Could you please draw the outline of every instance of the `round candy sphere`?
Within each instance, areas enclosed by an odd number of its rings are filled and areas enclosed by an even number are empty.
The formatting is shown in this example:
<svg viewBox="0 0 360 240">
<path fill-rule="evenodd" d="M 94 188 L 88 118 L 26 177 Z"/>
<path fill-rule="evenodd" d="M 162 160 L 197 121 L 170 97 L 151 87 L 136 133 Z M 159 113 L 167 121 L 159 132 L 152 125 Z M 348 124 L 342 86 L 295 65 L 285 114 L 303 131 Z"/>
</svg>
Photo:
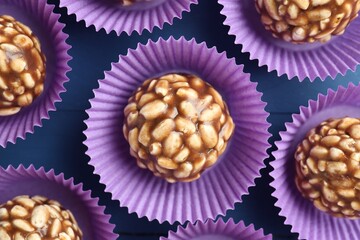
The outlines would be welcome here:
<svg viewBox="0 0 360 240">
<path fill-rule="evenodd" d="M 273 36 L 293 43 L 302 43 L 325 42 L 329 41 L 333 35 L 339 35 L 343 34 L 346 28 L 352 20 L 356 18 L 360 9 L 360 0 L 256 0 L 256 7 L 261 16 L 261 20 L 267 30 L 271 31 Z"/>
<path fill-rule="evenodd" d="M 0 116 L 5 116 L 14 114 L 20 111 L 22 107 L 25 107 L 29 105 L 43 92 L 45 75 L 45 57 L 41 51 L 39 40 L 28 27 L 17 21 L 13 18 L 9 16 L 0 16 Z"/>
<path fill-rule="evenodd" d="M 26 196 L 18 196 L 4 204 L 0 205 L 0 239 L 5 240 L 82 240 L 82 232 L 79 228 L 77 223 L 73 215 L 70 211 L 63 208 L 57 201 L 51 200 L 41 196 L 36 196 L 32 197 Z"/>
<path fill-rule="evenodd" d="M 152 0 L 120 0 L 121 4 L 124 6 L 131 6 L 135 4 L 137 4 L 149 2 L 154 1 Z"/>
<path fill-rule="evenodd" d="M 330 119 L 321 123 L 319 126 L 310 130 L 304 140 L 298 146 L 295 154 L 296 164 L 296 185 L 304 197 L 311 200 L 317 208 L 338 217 L 356 218 L 360 217 L 360 119 L 346 117 L 339 119 Z"/>
<path fill-rule="evenodd" d="M 125 118 L 123 128 L 124 136 L 129 141 L 131 155 L 135 157 L 139 167 L 151 170 L 156 176 L 164 178 L 169 182 L 189 182 L 198 179 L 203 171 L 216 163 L 219 157 L 225 150 L 228 142 L 234 130 L 234 124 L 227 107 L 220 94 L 211 86 L 198 77 L 187 74 L 170 74 L 161 77 L 147 80 L 137 90 L 129 100 L 128 104 L 124 110 Z"/>
</svg>

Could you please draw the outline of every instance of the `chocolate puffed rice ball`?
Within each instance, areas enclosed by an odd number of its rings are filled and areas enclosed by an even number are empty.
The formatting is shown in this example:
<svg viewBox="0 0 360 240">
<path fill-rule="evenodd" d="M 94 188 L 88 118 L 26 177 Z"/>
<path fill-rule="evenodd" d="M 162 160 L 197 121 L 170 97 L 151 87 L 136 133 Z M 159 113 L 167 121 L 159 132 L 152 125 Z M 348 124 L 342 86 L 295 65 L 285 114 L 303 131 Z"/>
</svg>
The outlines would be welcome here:
<svg viewBox="0 0 360 240">
<path fill-rule="evenodd" d="M 26 196 L 18 196 L 4 204 L 0 205 L 0 239 L 3 240 L 81 240 L 83 235 L 72 213 L 64 208 L 56 201 L 48 199 L 42 196 L 36 196 L 32 197 Z"/>
<path fill-rule="evenodd" d="M 360 119 L 347 117 L 338 119 L 330 119 L 321 123 L 319 126 L 310 130 L 304 140 L 298 146 L 295 154 L 296 164 L 296 185 L 304 197 L 312 201 L 317 208 L 332 215 L 337 217 L 360 218 Z"/>
<path fill-rule="evenodd" d="M 45 57 L 41 51 L 39 40 L 28 27 L 17 21 L 10 16 L 3 15 L 5 16 L 0 16 L 0 116 L 6 116 L 15 114 L 21 110 L 21 108 L 28 106 L 43 92 L 45 75 Z"/>
<path fill-rule="evenodd" d="M 360 0 L 256 0 L 256 7 L 261 16 L 261 20 L 266 29 L 270 31 L 274 37 L 282 39 L 288 42 L 297 43 L 327 42 L 335 35 L 340 35 L 344 33 L 349 23 L 357 17 L 360 9 Z"/>
<path fill-rule="evenodd" d="M 219 157 L 225 150 L 228 142 L 234 131 L 234 124 L 227 107 L 220 94 L 211 86 L 197 76 L 185 74 L 170 74 L 145 81 L 128 101 L 128 105 L 124 108 L 125 119 L 123 127 L 124 136 L 129 142 L 131 155 L 137 159 L 137 165 L 142 168 L 151 170 L 155 176 L 161 177 L 172 183 L 177 182 L 189 182 L 198 179 L 203 171 L 215 164 Z"/>
<path fill-rule="evenodd" d="M 131 6 L 135 4 L 144 3 L 150 2 L 154 0 L 120 0 L 121 4 L 124 6 Z"/>
</svg>

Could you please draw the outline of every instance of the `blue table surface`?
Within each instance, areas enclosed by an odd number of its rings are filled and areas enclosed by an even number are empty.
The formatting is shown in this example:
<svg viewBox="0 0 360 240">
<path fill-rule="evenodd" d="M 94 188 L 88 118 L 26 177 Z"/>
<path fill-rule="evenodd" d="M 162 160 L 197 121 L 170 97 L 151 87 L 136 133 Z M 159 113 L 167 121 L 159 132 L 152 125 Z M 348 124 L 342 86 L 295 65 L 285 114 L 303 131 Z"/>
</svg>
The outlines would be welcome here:
<svg viewBox="0 0 360 240">
<path fill-rule="evenodd" d="M 258 67 L 258 61 L 249 61 L 249 54 L 241 54 L 241 46 L 234 44 L 234 37 L 227 34 L 229 27 L 222 25 L 225 17 L 220 14 L 221 6 L 214 0 L 199 0 L 199 4 L 191 6 L 191 13 L 183 13 L 183 20 L 176 19 L 173 25 L 166 24 L 162 30 L 157 28 L 150 34 L 147 30 L 140 35 L 135 33 L 130 36 L 124 34 L 118 36 L 113 32 L 107 35 L 104 30 L 96 32 L 94 27 L 86 28 L 84 22 L 76 23 L 74 15 L 68 16 L 66 9 L 58 9 L 59 0 L 47 0 L 51 4 L 56 4 L 55 12 L 62 14 L 60 21 L 66 24 L 65 31 L 69 36 L 68 43 L 73 47 L 68 53 L 74 58 L 70 62 L 72 70 L 68 75 L 70 81 L 65 85 L 67 92 L 62 94 L 63 101 L 57 104 L 57 111 L 50 114 L 50 120 L 43 121 L 43 127 L 37 127 L 34 134 L 27 135 L 26 140 L 18 140 L 16 144 L 10 144 L 4 149 L 0 149 L 0 163 L 2 167 L 34 164 L 37 168 L 43 166 L 48 170 L 52 168 L 58 173 L 63 172 L 66 178 L 74 177 L 76 183 L 84 183 L 85 189 L 92 189 L 94 197 L 100 197 L 100 205 L 106 205 L 106 213 L 111 214 L 111 222 L 116 224 L 115 232 L 121 235 L 119 239 L 131 240 L 135 239 L 144 240 L 157 239 L 161 236 L 167 236 L 168 229 L 175 230 L 178 225 L 160 224 L 156 221 L 149 222 L 146 218 L 139 218 L 134 214 L 129 214 L 126 208 L 119 208 L 119 202 L 111 200 L 110 194 L 104 192 L 104 186 L 99 183 L 99 177 L 93 174 L 93 167 L 88 165 L 89 157 L 85 154 L 86 148 L 83 144 L 85 138 L 83 131 L 86 127 L 84 120 L 88 118 L 85 110 L 89 108 L 89 99 L 93 98 L 93 89 L 98 88 L 98 80 L 104 78 L 104 71 L 110 70 L 112 62 L 118 61 L 119 55 L 125 55 L 129 49 L 134 49 L 140 43 L 145 43 L 150 40 L 156 40 L 160 37 L 165 38 L 172 36 L 176 38 L 183 36 L 187 39 L 195 38 L 199 42 L 205 41 L 209 47 L 216 46 L 220 52 L 226 51 L 229 58 L 236 58 L 236 63 L 245 65 L 245 71 L 251 73 L 251 80 L 258 83 L 258 90 L 263 93 L 263 100 L 268 103 L 266 109 L 270 114 L 268 121 L 272 124 L 270 131 L 274 136 L 269 140 L 273 147 L 268 152 L 275 151 L 274 141 L 279 140 L 279 131 L 285 130 L 284 123 L 291 120 L 291 114 L 298 112 L 301 105 L 307 105 L 309 99 L 316 99 L 319 93 L 326 93 L 328 88 L 335 89 L 340 85 L 346 86 L 351 82 L 358 84 L 360 79 L 360 68 L 355 72 L 350 71 L 344 76 L 338 76 L 335 80 L 329 79 L 322 81 L 318 79 L 312 83 L 307 80 L 301 83 L 296 78 L 290 81 L 284 76 L 279 78 L 275 72 L 268 73 L 266 67 Z M 268 163 L 274 158 L 270 157 L 265 160 L 267 167 L 261 171 L 262 177 L 256 180 L 256 186 L 250 189 L 250 194 L 242 197 L 244 202 L 236 204 L 235 210 L 229 210 L 225 218 L 232 218 L 237 222 L 243 219 L 246 224 L 253 223 L 256 228 L 263 228 L 266 233 L 272 233 L 275 239 L 297 239 L 297 234 L 291 234 L 289 226 L 284 225 L 284 218 L 278 216 L 279 209 L 274 207 L 275 199 L 271 196 L 272 188 L 268 186 L 272 180 L 268 173 L 272 170 Z"/>
</svg>

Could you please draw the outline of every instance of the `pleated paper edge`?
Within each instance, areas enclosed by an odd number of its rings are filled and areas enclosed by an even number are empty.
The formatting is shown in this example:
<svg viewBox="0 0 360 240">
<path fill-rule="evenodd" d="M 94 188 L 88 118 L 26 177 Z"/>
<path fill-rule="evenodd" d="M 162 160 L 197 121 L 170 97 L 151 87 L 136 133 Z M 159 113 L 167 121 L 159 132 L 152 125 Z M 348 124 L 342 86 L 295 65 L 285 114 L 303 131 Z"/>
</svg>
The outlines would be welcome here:
<svg viewBox="0 0 360 240">
<path fill-rule="evenodd" d="M 310 76 L 310 74 L 303 74 L 303 76 L 299 76 L 294 72 L 290 74 L 288 71 L 280 72 L 276 65 L 274 64 L 271 66 L 265 61 L 257 57 L 253 56 L 253 50 L 250 46 L 246 45 L 247 49 L 244 49 L 244 44 L 238 40 L 238 35 L 234 30 L 231 22 L 231 17 L 226 13 L 227 9 L 227 0 L 218 0 L 218 3 L 223 7 L 220 12 L 225 18 L 223 24 L 229 27 L 228 35 L 235 37 L 234 44 L 241 45 L 241 53 L 249 53 L 249 59 L 253 61 L 256 60 L 258 61 L 258 67 L 266 67 L 268 73 L 276 72 L 277 77 L 287 76 L 285 77 L 289 80 L 299 79 L 297 80 L 300 82 L 307 80 L 313 83 L 317 79 L 324 81 L 329 77 L 332 81 L 339 76 L 346 76 L 350 72 L 355 72 L 360 64 L 359 60 L 354 66 L 347 66 L 347 69 L 340 72 L 334 73 L 323 74 L 318 75 L 314 74 Z M 360 22 L 360 16 L 356 21 Z M 327 69 L 326 65 L 324 65 L 324 69 Z M 356 23 L 359 25 L 360 27 L 360 23 Z"/>
<path fill-rule="evenodd" d="M 198 237 L 202 235 L 212 234 L 216 235 L 218 233 L 219 235 L 223 234 L 229 237 L 233 237 L 234 239 L 253 240 L 271 240 L 273 235 L 269 234 L 265 235 L 262 228 L 256 229 L 254 225 L 250 223 L 247 227 L 244 222 L 240 221 L 239 223 L 235 223 L 233 219 L 229 219 L 226 223 L 221 217 L 217 221 L 207 220 L 205 223 L 201 222 L 197 222 L 193 225 L 189 223 L 185 227 L 180 225 L 177 227 L 176 231 L 168 231 L 168 237 L 161 237 L 160 240 L 184 240 L 189 239 L 189 237 L 193 238 Z M 246 233 L 246 238 L 244 238 L 242 234 Z"/>
<path fill-rule="evenodd" d="M 277 162 L 279 157 L 281 157 L 281 163 L 285 161 L 286 154 L 281 152 L 288 151 L 291 146 L 292 140 L 296 133 L 296 129 L 300 127 L 304 121 L 308 119 L 321 108 L 321 109 L 326 109 L 324 103 L 329 104 L 327 101 L 330 97 L 332 99 L 337 96 L 338 92 L 342 91 L 341 96 L 344 96 L 349 91 L 358 89 L 360 93 L 360 85 L 358 84 L 350 83 L 346 86 L 340 86 L 335 90 L 329 88 L 326 94 L 318 94 L 317 100 L 309 100 L 307 105 L 299 107 L 300 112 L 296 114 L 292 114 L 292 121 L 285 123 L 286 131 L 279 131 L 280 140 L 274 142 L 277 149 L 272 154 L 276 160 L 270 162 L 270 166 L 274 169 L 270 173 L 272 180 L 270 183 L 270 187 L 271 187 L 273 191 L 271 194 L 275 199 L 275 207 L 279 209 L 279 216 L 285 217 L 284 224 L 290 227 L 291 233 L 299 234 L 299 239 L 308 239 L 312 236 L 304 235 L 298 225 L 294 226 L 285 212 L 290 210 L 285 210 L 280 202 L 278 194 L 278 190 L 276 186 L 276 182 L 278 178 L 274 175 L 278 175 L 278 170 L 276 167 L 280 162 Z M 285 141 L 282 139 L 287 139 L 286 142 L 287 148 L 280 148 L 277 146 Z M 314 207 L 314 211 L 320 211 L 315 208 Z M 331 101 L 330 105 L 334 103 Z M 312 232 L 315 233 L 316 231 Z"/>
<path fill-rule="evenodd" d="M 173 0 L 175 1 L 179 1 L 175 4 L 178 6 L 182 4 L 183 9 L 173 9 L 177 6 L 167 6 L 169 5 L 163 6 L 161 10 L 157 10 L 165 3 L 160 3 L 159 6 L 152 7 L 151 9 L 145 10 L 150 12 L 149 15 L 158 15 L 158 24 L 152 24 L 153 19 L 149 17 L 147 20 L 142 19 L 140 24 L 130 24 L 136 22 L 138 16 L 135 16 L 144 10 L 139 9 L 131 11 L 133 13 L 128 15 L 128 11 L 122 11 L 127 14 L 127 17 L 131 16 L 132 18 L 128 21 L 131 23 L 125 23 L 121 26 L 115 27 L 116 23 L 115 18 L 112 22 L 111 27 L 105 26 L 106 21 L 102 23 L 98 23 L 98 21 L 93 21 L 86 18 L 80 17 L 77 15 L 78 10 L 69 8 L 72 4 L 71 0 L 60 0 L 60 8 L 66 8 L 69 15 L 75 15 L 76 22 L 84 22 L 86 27 L 94 26 L 96 32 L 103 30 L 108 34 L 114 31 L 118 37 L 124 32 L 129 36 L 135 32 L 141 35 L 146 30 L 151 33 L 156 27 L 162 30 L 165 24 L 172 25 L 175 19 L 181 20 L 183 16 L 183 13 L 190 12 L 191 5 L 197 5 L 199 0 Z M 166 19 L 162 19 L 156 12 L 175 12 L 175 15 L 171 17 L 166 17 Z M 108 19 L 112 19 L 112 17 L 108 15 Z"/>
<path fill-rule="evenodd" d="M 6 168 L 0 167 L 0 175 L 5 173 L 10 175 L 14 179 L 22 176 L 37 179 L 47 180 L 55 183 L 65 189 L 67 189 L 75 194 L 81 202 L 85 203 L 86 207 L 89 211 L 89 215 L 93 216 L 92 225 L 95 229 L 95 224 L 99 224 L 101 225 L 98 230 L 97 236 L 106 236 L 108 240 L 116 240 L 118 236 L 114 233 L 115 225 L 109 222 L 111 217 L 111 215 L 105 213 L 105 206 L 99 205 L 99 197 L 91 197 L 91 190 L 84 190 L 83 183 L 74 184 L 74 178 L 70 178 L 66 179 L 63 173 L 56 174 L 53 168 L 47 171 L 46 171 L 44 167 L 37 168 L 32 164 L 26 167 L 22 164 L 18 165 L 20 166 L 15 167 L 12 165 L 7 166 Z M 103 240 L 101 239 L 95 239 L 98 240 Z"/>
<path fill-rule="evenodd" d="M 15 144 L 18 139 L 26 140 L 26 134 L 33 134 L 35 131 L 35 127 L 42 127 L 44 120 L 50 119 L 50 112 L 53 112 L 57 110 L 56 103 L 62 102 L 62 98 L 60 95 L 66 91 L 64 84 L 69 81 L 69 79 L 66 74 L 72 70 L 68 64 L 72 57 L 67 53 L 72 47 L 66 43 L 68 36 L 63 30 L 65 26 L 65 24 L 59 22 L 60 14 L 54 13 L 54 5 L 48 4 L 47 5 L 46 0 L 39 0 L 39 3 L 31 2 L 32 6 L 43 7 L 47 14 L 49 14 L 49 22 L 54 21 L 57 25 L 52 26 L 54 38 L 56 35 L 56 39 L 52 41 L 57 41 L 55 45 L 57 54 L 57 60 L 61 59 L 61 63 L 56 62 L 56 68 L 60 68 L 62 72 L 57 72 L 53 74 L 55 80 L 51 80 L 57 83 L 52 85 L 58 85 L 58 89 L 55 90 L 55 94 L 52 93 L 53 89 L 48 89 L 46 93 L 47 96 L 42 99 L 42 102 L 37 103 L 38 107 L 34 108 L 33 110 L 40 113 L 40 119 L 36 119 L 33 114 L 27 114 L 27 121 L 22 121 L 23 125 L 14 127 L 17 131 L 16 133 L 12 132 L 11 129 L 8 131 L 6 139 L 0 139 L 0 146 L 6 148 L 7 144 L 10 143 Z M 20 112 L 16 119 L 21 118 L 22 111 Z M 60 29 L 60 32 L 54 32 L 56 27 Z M 30 118 L 32 124 L 28 124 Z M 46 16 L 43 12 L 42 17 Z M 46 112 L 45 115 L 41 113 Z M 14 135 L 11 137 L 8 135 Z"/>
<path fill-rule="evenodd" d="M 177 219 L 162 218 L 160 219 L 155 216 L 148 216 L 145 214 L 140 213 L 135 210 L 131 210 L 127 205 L 122 203 L 120 199 L 114 198 L 114 194 L 109 190 L 107 185 L 104 183 L 103 178 L 100 173 L 96 171 L 96 168 L 91 155 L 89 152 L 88 138 L 87 133 L 89 126 L 90 119 L 88 118 L 84 121 L 88 128 L 83 132 L 87 139 L 84 142 L 84 144 L 88 149 L 86 153 L 91 159 L 89 163 L 94 169 L 94 174 L 100 176 L 100 182 L 106 187 L 105 191 L 110 193 L 113 201 L 118 201 L 121 207 L 127 208 L 129 213 L 134 213 L 140 218 L 146 217 L 145 218 L 151 221 L 155 220 L 161 223 L 168 222 L 166 223 L 174 224 L 175 222 L 182 223 L 188 221 L 192 222 L 204 220 L 208 219 L 213 220 L 219 215 L 225 216 L 227 210 L 235 209 L 235 203 L 242 202 L 243 197 L 249 194 L 249 188 L 255 186 L 255 179 L 259 178 L 261 177 L 260 170 L 266 167 L 264 161 L 269 155 L 266 152 L 271 146 L 268 141 L 272 135 L 269 132 L 269 127 L 271 126 L 267 119 L 269 117 L 269 113 L 265 111 L 267 103 L 260 98 L 264 95 L 261 92 L 257 91 L 257 83 L 251 82 L 253 85 L 255 90 L 259 95 L 260 101 L 263 105 L 264 111 L 264 115 L 266 115 L 266 121 L 267 129 L 266 133 L 267 137 L 267 143 L 265 144 L 266 148 L 263 159 L 261 160 L 264 165 L 258 169 L 256 177 L 255 175 L 250 183 L 247 188 L 247 191 L 242 194 L 237 201 L 234 201 L 232 206 L 223 210 L 222 212 L 219 212 L 213 216 L 207 217 L 205 218 L 197 217 L 193 219 L 185 219 L 181 220 Z M 215 50 L 219 55 L 224 54 L 228 60 L 233 60 L 233 58 L 228 58 L 225 52 L 219 53 L 215 47 L 209 48 L 205 42 L 198 43 L 194 38 L 189 40 L 188 40 L 183 37 L 177 39 L 171 36 L 167 39 L 160 38 L 156 41 L 148 40 L 148 42 L 144 44 L 139 43 L 135 49 L 129 49 L 127 55 L 121 56 L 118 62 L 112 64 L 111 70 L 105 72 L 105 75 L 111 72 L 114 67 L 114 64 L 117 64 L 122 58 L 126 58 L 131 52 L 135 52 L 141 47 L 146 47 L 151 44 L 158 44 L 173 41 L 178 42 L 182 41 L 191 42 L 191 44 L 196 45 L 204 46 L 208 51 Z M 106 78 L 99 80 L 99 87 L 93 91 L 95 97 L 90 100 L 91 107 L 85 111 L 89 117 L 89 112 L 93 106 L 92 102 L 96 99 L 96 95 L 99 90 L 102 84 L 101 82 Z M 250 80 L 250 74 L 244 72 L 244 74 L 248 75 Z M 243 67 L 243 65 L 238 65 L 234 62 L 238 67 Z"/>
</svg>

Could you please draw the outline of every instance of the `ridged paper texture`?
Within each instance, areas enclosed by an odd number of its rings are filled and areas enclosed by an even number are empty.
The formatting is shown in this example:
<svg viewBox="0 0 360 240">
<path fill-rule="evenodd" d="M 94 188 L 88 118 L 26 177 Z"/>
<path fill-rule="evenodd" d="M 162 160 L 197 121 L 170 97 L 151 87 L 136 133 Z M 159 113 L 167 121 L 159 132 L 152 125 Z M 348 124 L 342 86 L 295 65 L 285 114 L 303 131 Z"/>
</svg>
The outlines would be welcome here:
<svg viewBox="0 0 360 240">
<path fill-rule="evenodd" d="M 49 111 L 56 111 L 55 103 L 61 101 L 60 94 L 66 91 L 63 84 L 69 80 L 65 74 L 71 70 L 67 63 L 71 59 L 67 52 L 71 48 L 66 42 L 68 35 L 63 32 L 64 24 L 59 22 L 60 15 L 53 13 L 54 5 L 48 5 L 45 0 L 30 1 L 18 0 L 0 0 L 0 14 L 12 15 L 18 20 L 31 28 L 38 37 L 39 37 L 42 49 L 47 59 L 46 66 L 46 75 L 44 92 L 29 106 L 24 108 L 18 113 L 12 116 L 0 117 L 0 127 L 1 131 L 0 138 L 0 146 L 5 147 L 8 142 L 15 143 L 17 138 L 25 139 L 26 133 L 33 133 L 36 126 L 42 126 L 42 119 L 49 119 Z"/>
<path fill-rule="evenodd" d="M 230 240 L 271 240 L 273 236 L 269 235 L 265 236 L 262 229 L 256 230 L 253 225 L 246 226 L 242 221 L 236 224 L 235 224 L 233 220 L 231 219 L 226 222 L 220 219 L 215 222 L 210 220 L 205 222 L 198 222 L 193 225 L 189 224 L 185 227 L 179 226 L 176 232 L 170 231 L 167 238 L 163 237 L 159 240 L 187 240 L 191 239 L 204 240 L 208 239 L 217 240 L 223 239 Z"/>
<path fill-rule="evenodd" d="M 22 164 L 18 167 L 9 166 L 7 169 L 0 168 L 0 204 L 12 199 L 17 196 L 24 195 L 28 195 L 32 196 L 37 195 L 41 195 L 51 199 L 59 201 L 62 205 L 73 213 L 84 235 L 84 239 L 89 240 L 113 240 L 117 239 L 117 235 L 113 233 L 114 225 L 109 223 L 110 217 L 109 215 L 104 214 L 105 207 L 98 205 L 98 198 L 91 198 L 91 191 L 83 191 L 83 184 L 74 184 L 74 179 L 65 179 L 63 174 L 56 175 L 53 170 L 45 171 L 44 168 L 37 169 L 32 165 L 26 169 Z"/>
<path fill-rule="evenodd" d="M 130 212 L 135 212 L 141 217 L 145 216 L 151 220 L 156 219 L 160 222 L 167 221 L 171 223 L 180 222 L 213 219 L 219 214 L 224 215 L 227 209 L 233 209 L 236 202 L 241 202 L 241 196 L 248 193 L 248 188 L 254 185 L 254 179 L 260 176 L 259 170 L 264 167 L 264 159 L 268 156 L 265 150 L 269 147 L 268 140 L 270 136 L 268 132 L 269 124 L 266 120 L 268 116 L 264 109 L 266 104 L 260 100 L 262 95 L 256 89 L 256 83 L 250 82 L 250 75 L 243 72 L 243 66 L 237 66 L 233 59 L 228 59 L 225 53 L 218 53 L 215 48 L 209 49 L 204 43 L 198 44 L 194 40 L 188 41 L 182 38 L 178 40 L 171 38 L 167 40 L 160 39 L 156 42 L 149 42 L 145 45 L 139 45 L 136 50 L 130 50 L 127 56 L 121 56 L 119 62 L 112 65 L 112 70 L 105 73 L 105 79 L 99 81 L 100 87 L 94 91 L 96 97 L 90 101 L 91 107 L 87 112 L 89 118 L 86 122 L 88 128 L 85 132 L 87 139 L 84 144 L 88 147 L 87 154 L 91 157 L 90 164 L 95 167 L 95 173 L 100 175 L 100 181 L 106 185 L 106 191 L 112 193 L 112 198 L 120 201 L 120 205 L 128 208 Z M 171 184 L 162 179 L 156 177 L 148 170 L 144 170 L 137 167 L 135 159 L 129 155 L 129 146 L 123 136 L 122 130 L 123 120 L 123 111 L 128 99 L 132 94 L 146 79 L 170 72 L 188 72 L 198 75 L 211 84 L 224 96 L 235 124 L 236 130 L 227 150 L 216 165 L 202 174 L 200 179 L 191 183 L 179 183 Z"/>
<path fill-rule="evenodd" d="M 294 114 L 292 118 L 292 122 L 286 124 L 286 131 L 280 133 L 281 140 L 276 143 L 278 150 L 273 153 L 275 160 L 271 164 L 274 169 L 270 174 L 275 180 L 270 184 L 275 190 L 272 195 L 277 199 L 275 205 L 281 209 L 279 215 L 286 217 L 285 224 L 292 225 L 292 232 L 296 232 L 300 234 L 300 239 L 334 240 L 343 239 L 360 239 L 360 220 L 352 220 L 336 218 L 315 208 L 311 202 L 303 197 L 297 189 L 295 185 L 295 162 L 294 155 L 296 146 L 305 136 L 308 131 L 322 122 L 330 118 L 336 118 L 348 116 L 353 117 L 360 117 L 360 87 L 351 84 L 346 88 L 341 86 L 335 91 L 329 90 L 327 95 L 320 95 L 316 101 L 311 100 L 307 107 L 300 107 L 300 114 Z"/>
<path fill-rule="evenodd" d="M 330 42 L 323 44 L 315 44 L 297 45 L 289 43 L 273 38 L 269 32 L 265 30 L 261 22 L 260 17 L 255 8 L 255 1 L 251 0 L 218 0 L 223 7 L 221 13 L 226 17 L 224 24 L 230 26 L 229 34 L 235 36 L 235 43 L 242 45 L 242 52 L 246 52 L 250 53 L 250 59 L 259 61 L 259 66 L 267 66 L 269 72 L 276 70 L 278 77 L 285 74 L 290 79 L 297 77 L 301 81 L 308 77 L 313 82 L 318 76 L 322 81 L 328 77 L 335 78 L 338 74 L 345 75 L 348 70 L 355 71 L 357 66 L 360 62 L 360 18 L 355 19 L 349 26 L 344 34 L 333 38 Z"/>
<path fill-rule="evenodd" d="M 182 18 L 182 12 L 189 12 L 191 4 L 197 4 L 199 0 L 152 0 L 154 3 L 138 3 L 130 7 L 122 7 L 119 1 L 89 0 L 60 0 L 60 7 L 66 7 L 69 14 L 75 14 L 77 21 L 84 20 L 87 27 L 94 25 L 97 32 L 103 29 L 108 33 L 114 30 L 118 36 L 123 32 L 125 32 L 129 35 L 135 31 L 141 34 L 144 29 L 151 31 L 156 27 L 162 28 L 165 23 L 171 24 L 175 18 Z"/>
</svg>

